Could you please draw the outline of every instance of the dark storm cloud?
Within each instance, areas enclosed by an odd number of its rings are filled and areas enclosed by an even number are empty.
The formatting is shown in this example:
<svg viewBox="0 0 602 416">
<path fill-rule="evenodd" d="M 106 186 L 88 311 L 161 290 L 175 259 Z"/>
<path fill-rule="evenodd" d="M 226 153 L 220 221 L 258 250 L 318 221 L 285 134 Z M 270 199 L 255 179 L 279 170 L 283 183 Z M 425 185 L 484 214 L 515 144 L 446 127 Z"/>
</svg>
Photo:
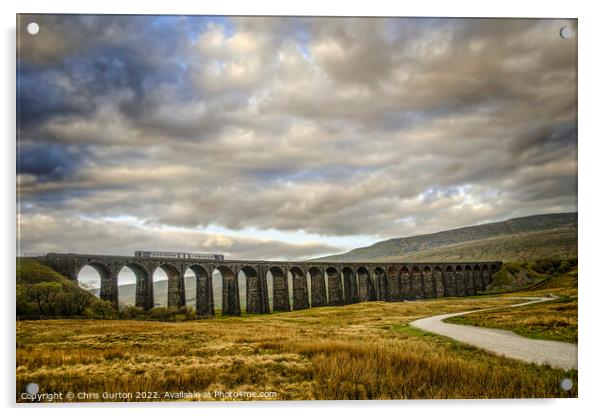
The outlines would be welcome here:
<svg viewBox="0 0 602 416">
<path fill-rule="evenodd" d="M 38 69 L 29 64 L 23 63 L 18 67 L 18 113 L 19 127 L 24 130 L 33 124 L 38 125 L 49 118 L 70 115 L 81 115 L 90 114 L 94 108 L 93 104 L 80 95 L 74 95 L 74 90 L 65 82 L 66 78 L 59 68 L 51 69 Z"/>
<path fill-rule="evenodd" d="M 42 37 L 20 33 L 19 96 L 21 159 L 18 167 L 24 242 L 40 251 L 55 244 L 42 225 L 64 218 L 83 218 L 80 223 L 64 222 L 65 239 L 76 233 L 93 240 L 111 217 L 134 219 L 169 247 L 177 229 L 215 226 L 249 233 L 249 245 L 239 237 L 230 241 L 232 254 L 269 257 L 314 255 L 337 249 L 327 244 L 286 246 L 277 241 L 259 243 L 252 230 L 301 231 L 319 236 L 370 236 L 375 239 L 429 232 L 527 214 L 576 210 L 576 39 L 564 40 L 557 35 L 561 25 L 575 26 L 571 20 L 477 19 L 417 19 L 247 18 L 128 16 L 43 16 L 24 17 L 40 23 Z M 201 232 L 195 246 L 227 250 L 216 236 Z M 128 249 L 135 246 L 120 240 L 116 245 Z"/>
<path fill-rule="evenodd" d="M 530 151 L 537 150 L 538 154 L 544 155 L 558 151 L 573 150 L 577 135 L 575 123 L 572 121 L 565 121 L 557 124 L 549 124 L 535 127 L 526 132 L 524 136 L 519 138 L 517 141 L 512 143 L 511 150 L 521 156 Z"/>
<path fill-rule="evenodd" d="M 78 165 L 82 162 L 81 148 L 79 152 L 56 144 L 41 143 L 38 145 L 24 145 L 19 150 L 17 161 L 17 171 L 21 174 L 35 175 L 40 181 L 63 180 L 73 173 Z"/>
<path fill-rule="evenodd" d="M 72 16 L 47 15 L 28 18 L 39 23 L 42 31 L 40 36 L 20 36 L 20 77 L 21 108 L 24 119 L 34 118 L 38 122 L 49 116 L 69 116 L 70 111 L 90 113 L 104 98 L 113 99 L 116 93 L 126 97 L 120 101 L 120 109 L 128 116 L 139 116 L 153 107 L 148 102 L 148 96 L 158 85 L 166 84 L 186 95 L 191 91 L 182 80 L 186 75 L 186 62 L 179 59 L 190 46 L 187 31 L 192 24 L 202 26 L 202 19 L 165 19 L 149 16 L 131 16 L 126 18 L 117 16 Z"/>
</svg>

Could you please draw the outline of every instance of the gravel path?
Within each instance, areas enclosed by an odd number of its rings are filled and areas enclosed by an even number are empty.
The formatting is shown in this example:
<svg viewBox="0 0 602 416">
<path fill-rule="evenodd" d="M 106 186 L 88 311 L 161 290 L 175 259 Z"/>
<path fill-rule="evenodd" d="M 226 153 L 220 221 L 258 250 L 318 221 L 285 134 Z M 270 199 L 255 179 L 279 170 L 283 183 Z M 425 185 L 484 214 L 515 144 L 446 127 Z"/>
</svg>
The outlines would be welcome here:
<svg viewBox="0 0 602 416">
<path fill-rule="evenodd" d="M 555 368 L 568 369 L 577 369 L 577 344 L 557 341 L 543 340 L 526 338 L 506 330 L 477 327 L 469 325 L 455 324 L 443 322 L 446 318 L 478 312 L 513 307 L 518 307 L 534 303 L 548 301 L 554 298 L 515 298 L 523 300 L 528 299 L 530 301 L 518 303 L 513 305 L 440 315 L 419 319 L 410 323 L 411 326 L 430 332 L 449 337 L 462 342 L 478 347 L 491 352 L 528 362 L 539 364 L 547 364 Z"/>
</svg>

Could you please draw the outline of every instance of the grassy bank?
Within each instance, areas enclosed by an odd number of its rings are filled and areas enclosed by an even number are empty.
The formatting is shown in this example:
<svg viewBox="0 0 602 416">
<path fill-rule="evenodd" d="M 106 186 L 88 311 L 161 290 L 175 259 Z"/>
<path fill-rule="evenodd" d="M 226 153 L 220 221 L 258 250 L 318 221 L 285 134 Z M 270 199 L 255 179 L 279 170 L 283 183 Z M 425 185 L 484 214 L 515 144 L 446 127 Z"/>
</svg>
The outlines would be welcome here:
<svg viewBox="0 0 602 416">
<path fill-rule="evenodd" d="M 509 304 L 516 301 L 501 297 L 496 299 L 445 299 L 416 302 L 392 303 L 376 302 L 257 316 L 229 317 L 213 320 L 176 323 L 125 321 L 69 321 L 17 322 L 17 401 L 28 382 L 37 382 L 41 392 L 129 392 L 226 391 L 277 392 L 276 399 L 356 399 L 554 397 L 577 396 L 577 386 L 567 393 L 559 389 L 559 382 L 566 376 L 577 382 L 577 373 L 528 364 L 496 356 L 442 337 L 423 333 L 407 326 L 411 320 L 435 314 Z M 205 400 L 223 399 L 208 395 Z"/>
<path fill-rule="evenodd" d="M 446 322 L 509 330 L 526 337 L 540 339 L 545 339 L 576 343 L 578 342 L 577 319 L 577 298 L 565 297 L 557 300 L 534 304 L 518 308 L 510 308 L 455 317 L 447 319 Z"/>
</svg>

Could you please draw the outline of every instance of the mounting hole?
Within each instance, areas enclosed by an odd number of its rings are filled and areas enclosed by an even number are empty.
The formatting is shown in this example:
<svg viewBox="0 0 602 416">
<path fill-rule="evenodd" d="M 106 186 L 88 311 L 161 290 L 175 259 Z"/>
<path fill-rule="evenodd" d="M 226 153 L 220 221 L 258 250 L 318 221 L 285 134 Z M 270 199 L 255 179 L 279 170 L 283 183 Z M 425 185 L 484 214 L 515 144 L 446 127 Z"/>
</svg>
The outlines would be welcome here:
<svg viewBox="0 0 602 416">
<path fill-rule="evenodd" d="M 26 393 L 33 395 L 37 394 L 39 391 L 39 385 L 36 383 L 28 383 L 25 389 L 26 391 Z"/>
<path fill-rule="evenodd" d="M 561 381 L 560 386 L 563 390 L 568 391 L 572 389 L 573 385 L 573 384 L 572 380 L 566 378 Z"/>
<path fill-rule="evenodd" d="M 564 39 L 569 39 L 573 37 L 573 31 L 570 27 L 566 26 L 565 26 L 560 29 L 560 36 Z"/>
<path fill-rule="evenodd" d="M 38 34 L 40 29 L 39 25 L 35 22 L 32 22 L 27 25 L 27 30 L 29 34 L 34 35 Z"/>
</svg>

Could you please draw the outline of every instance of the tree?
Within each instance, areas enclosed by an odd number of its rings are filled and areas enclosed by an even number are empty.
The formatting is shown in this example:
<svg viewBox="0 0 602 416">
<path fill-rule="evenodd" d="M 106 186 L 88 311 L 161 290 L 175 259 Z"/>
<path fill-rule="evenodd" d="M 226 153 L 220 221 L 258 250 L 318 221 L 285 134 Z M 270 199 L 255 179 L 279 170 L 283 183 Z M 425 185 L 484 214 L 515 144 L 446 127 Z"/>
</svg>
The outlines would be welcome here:
<svg viewBox="0 0 602 416">
<path fill-rule="evenodd" d="M 31 297 L 29 291 L 29 286 L 24 284 L 16 284 L 16 312 L 18 316 L 33 314 L 35 306 L 31 301 Z"/>
<path fill-rule="evenodd" d="M 80 315 L 87 309 L 91 306 L 94 300 L 94 295 L 87 291 L 88 290 L 83 290 L 75 286 L 70 290 L 72 296 L 76 314 Z"/>
<path fill-rule="evenodd" d="M 57 301 L 62 290 L 62 285 L 57 282 L 43 282 L 32 285 L 30 291 L 30 295 L 38 307 L 40 315 L 55 315 L 56 309 Z"/>
</svg>

